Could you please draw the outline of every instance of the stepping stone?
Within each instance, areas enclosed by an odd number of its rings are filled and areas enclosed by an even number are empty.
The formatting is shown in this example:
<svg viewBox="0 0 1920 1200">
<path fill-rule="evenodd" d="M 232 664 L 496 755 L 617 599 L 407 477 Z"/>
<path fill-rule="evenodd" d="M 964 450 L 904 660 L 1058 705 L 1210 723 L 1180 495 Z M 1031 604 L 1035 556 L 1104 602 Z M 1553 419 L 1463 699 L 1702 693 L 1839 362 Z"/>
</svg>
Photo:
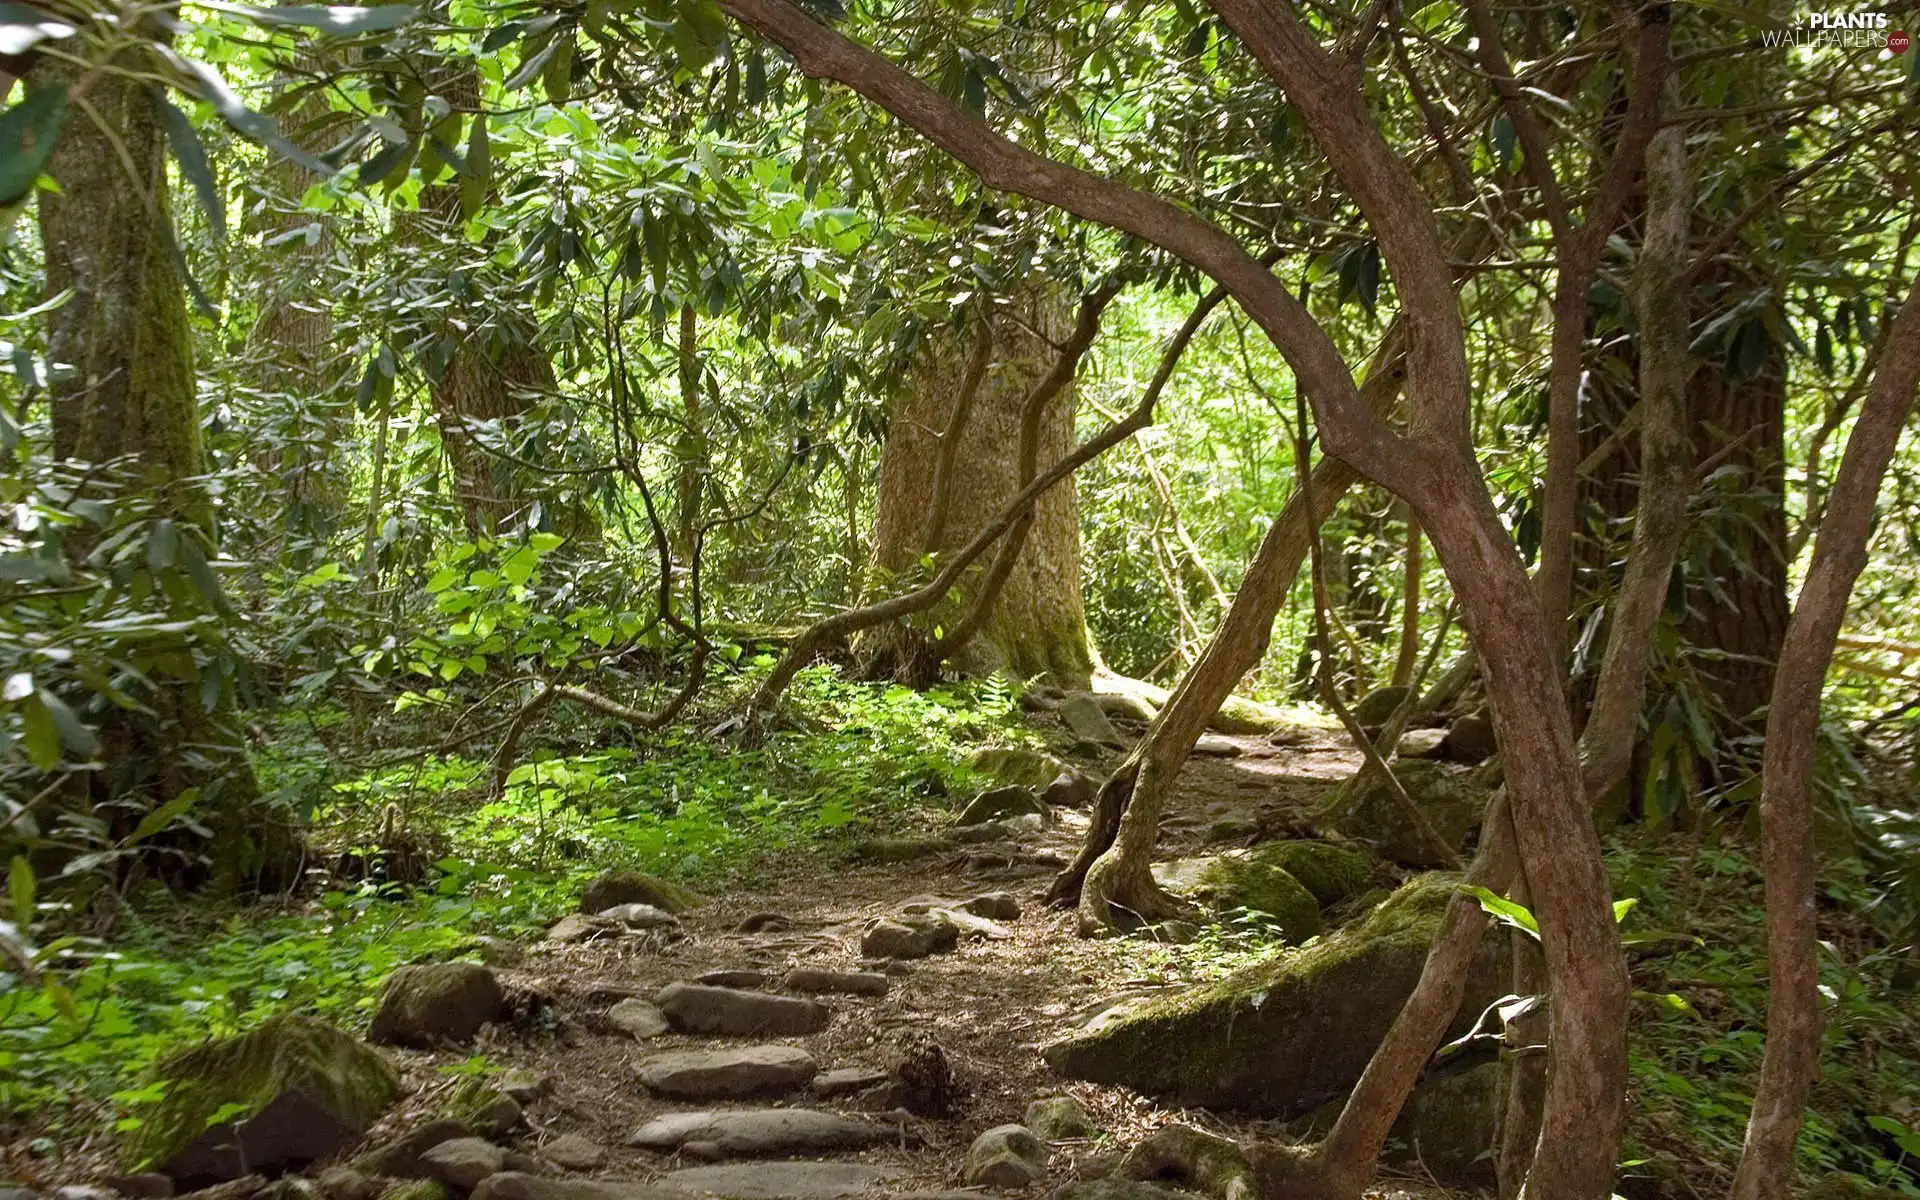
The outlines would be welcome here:
<svg viewBox="0 0 1920 1200">
<path fill-rule="evenodd" d="M 598 1143 L 575 1132 L 561 1135 L 539 1149 L 540 1156 L 560 1167 L 570 1170 L 586 1171 L 599 1167 L 605 1159 L 605 1149 Z"/>
<path fill-rule="evenodd" d="M 638 1072 L 639 1081 L 653 1093 L 680 1099 L 719 1099 L 782 1093 L 804 1087 L 819 1070 L 813 1057 L 801 1048 L 781 1045 L 763 1045 L 724 1049 L 674 1051 L 645 1060 Z"/>
<path fill-rule="evenodd" d="M 680 923 L 677 917 L 663 909 L 647 904 L 635 902 L 615 905 L 594 914 L 599 921 L 616 923 L 634 929 L 677 928 Z"/>
<path fill-rule="evenodd" d="M 443 1142 L 422 1154 L 419 1159 L 428 1177 L 460 1190 L 470 1190 L 488 1177 L 504 1170 L 506 1152 L 500 1147 L 478 1138 L 467 1137 Z"/>
<path fill-rule="evenodd" d="M 686 983 L 672 983 L 660 991 L 655 1002 L 673 1029 L 685 1032 L 743 1036 L 800 1036 L 815 1033 L 827 1027 L 832 1010 L 814 1001 L 759 992 Z"/>
<path fill-rule="evenodd" d="M 696 977 L 696 982 L 704 985 L 742 989 L 763 989 L 770 980 L 767 972 L 755 969 L 720 969 L 706 972 Z"/>
<path fill-rule="evenodd" d="M 1216 735 L 1204 735 L 1197 739 L 1192 751 L 1195 756 L 1222 758 L 1237 758 L 1244 752 L 1240 744 L 1228 738 Z"/>
<path fill-rule="evenodd" d="M 967 906 L 953 906 L 953 902 L 931 898 L 915 898 L 904 903 L 903 909 L 909 916 L 922 915 L 943 920 L 953 925 L 963 934 L 977 935 L 992 940 L 1006 940 L 1013 936 L 1012 931 L 994 921 L 975 913 Z"/>
<path fill-rule="evenodd" d="M 1069 770 L 1061 773 L 1048 784 L 1041 795 L 1042 801 L 1051 807 L 1085 808 L 1092 804 L 1097 795 L 1099 784 L 1091 777 L 1077 771 Z"/>
<path fill-rule="evenodd" d="M 735 926 L 735 932 L 745 933 L 768 932 L 788 929 L 791 925 L 790 919 L 783 914 L 775 912 L 761 912 L 747 916 Z"/>
<path fill-rule="evenodd" d="M 607 931 L 607 927 L 596 918 L 582 914 L 571 914 L 562 918 L 548 929 L 546 936 L 549 941 L 564 944 L 576 944 L 588 941 L 599 934 Z"/>
<path fill-rule="evenodd" d="M 823 1099 L 858 1093 L 885 1083 L 891 1078 L 887 1071 L 873 1068 L 849 1067 L 823 1072 L 812 1080 L 812 1091 Z"/>
<path fill-rule="evenodd" d="M 669 1027 L 668 1019 L 661 1009 L 642 999 L 626 998 L 613 1005 L 607 1014 L 608 1021 L 616 1028 L 640 1040 L 652 1038 L 666 1032 Z"/>
<path fill-rule="evenodd" d="M 524 1172 L 512 1171 L 492 1175 L 472 1191 L 470 1200 L 686 1200 L 685 1194 L 651 1184 L 634 1181 L 603 1181 L 546 1178 Z"/>
<path fill-rule="evenodd" d="M 991 789 L 978 795 L 964 807 L 955 820 L 955 825 L 962 827 L 978 825 L 996 819 L 1030 815 L 1047 816 L 1048 808 L 1032 789 L 1016 785 L 1010 785 Z"/>
<path fill-rule="evenodd" d="M 763 1109 L 672 1113 L 645 1123 L 628 1138 L 629 1145 L 666 1153 L 696 1143 L 708 1143 L 712 1153 L 728 1157 L 820 1153 L 861 1148 L 886 1139 L 890 1131 L 876 1124 L 811 1109 Z"/>
<path fill-rule="evenodd" d="M 662 1184 L 696 1194 L 720 1197 L 724 1200 L 834 1200 L 873 1192 L 906 1173 L 899 1168 L 856 1163 L 824 1162 L 772 1162 L 733 1164 L 686 1169 L 666 1174 Z"/>
<path fill-rule="evenodd" d="M 1018 920 L 1022 914 L 1019 900 L 1009 892 L 999 891 L 973 897 L 959 906 L 963 911 L 981 917 L 1001 921 Z"/>
<path fill-rule="evenodd" d="M 784 981 L 784 986 L 789 990 L 810 993 L 835 993 L 877 997 L 886 995 L 890 987 L 890 980 L 883 974 L 871 972 L 851 972 L 802 967 L 789 972 Z"/>
</svg>

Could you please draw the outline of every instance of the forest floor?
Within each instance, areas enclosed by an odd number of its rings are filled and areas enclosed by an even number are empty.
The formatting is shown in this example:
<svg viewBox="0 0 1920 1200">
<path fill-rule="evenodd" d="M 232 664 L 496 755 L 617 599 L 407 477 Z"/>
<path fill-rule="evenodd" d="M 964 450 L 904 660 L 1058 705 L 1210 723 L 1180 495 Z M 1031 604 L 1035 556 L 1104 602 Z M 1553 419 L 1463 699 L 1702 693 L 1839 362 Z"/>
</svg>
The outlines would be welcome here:
<svg viewBox="0 0 1920 1200">
<path fill-rule="evenodd" d="M 1052 824 L 1008 854 L 1001 844 L 882 866 L 846 866 L 803 857 L 787 869 L 766 867 L 682 917 L 681 936 L 672 941 L 626 938 L 573 944 L 537 943 L 509 977 L 518 986 L 548 998 L 565 1017 L 556 1036 L 534 1037 L 492 1026 L 476 1048 L 492 1066 L 546 1078 L 553 1091 L 529 1109 L 529 1152 L 566 1133 L 585 1137 L 608 1152 L 598 1177 L 643 1180 L 692 1163 L 624 1145 L 634 1128 L 668 1112 L 765 1105 L 662 1101 L 634 1083 L 639 1063 L 665 1051 L 729 1044 L 733 1041 L 672 1032 L 640 1041 L 608 1024 L 603 1013 L 620 998 L 652 998 L 662 986 L 719 971 L 757 971 L 775 981 L 795 966 L 858 971 L 860 934 L 871 920 L 897 913 L 917 897 L 957 900 L 1007 891 L 1019 900 L 1020 917 L 1003 923 L 1007 937 L 968 937 L 954 951 L 893 965 L 891 989 L 881 998 L 834 997 L 831 1024 L 811 1037 L 768 1039 L 805 1048 L 823 1069 L 882 1068 L 899 1034 L 928 1034 L 944 1049 L 968 1096 L 953 1119 L 914 1121 L 906 1143 L 842 1158 L 899 1168 L 888 1193 L 956 1187 L 969 1143 L 989 1127 L 1020 1122 L 1028 1102 L 1069 1092 L 1084 1105 L 1100 1135 L 1054 1146 L 1048 1177 L 1052 1183 L 1107 1172 L 1115 1155 L 1164 1123 L 1184 1122 L 1240 1138 L 1274 1131 L 1206 1112 L 1172 1110 L 1122 1088 L 1063 1082 L 1043 1062 L 1040 1048 L 1115 1004 L 1189 985 L 1191 965 L 1148 943 L 1075 937 L 1072 914 L 1045 906 L 1043 895 L 1055 871 L 1072 856 L 1087 828 L 1087 812 L 1059 808 Z M 1314 799 L 1359 764 L 1344 737 L 1299 729 L 1279 736 L 1210 737 L 1214 755 L 1195 758 L 1183 773 L 1161 844 L 1167 858 L 1223 848 L 1218 838 L 1245 821 L 1283 829 L 1303 820 Z M 445 1071 L 463 1052 L 401 1053 L 412 1085 L 409 1102 L 373 1131 L 370 1140 L 432 1114 L 454 1083 Z M 1410 1197 L 1448 1194 L 1410 1181 L 1384 1181 L 1373 1195 Z M 740 932 L 750 917 L 782 917 L 772 931 Z"/>
</svg>

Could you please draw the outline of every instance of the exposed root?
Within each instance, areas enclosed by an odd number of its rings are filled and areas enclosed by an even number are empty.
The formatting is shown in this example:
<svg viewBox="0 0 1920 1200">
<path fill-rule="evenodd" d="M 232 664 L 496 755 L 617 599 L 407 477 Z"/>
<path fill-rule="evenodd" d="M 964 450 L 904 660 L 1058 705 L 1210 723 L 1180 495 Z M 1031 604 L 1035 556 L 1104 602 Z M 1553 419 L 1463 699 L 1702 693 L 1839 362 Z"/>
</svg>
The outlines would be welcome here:
<svg viewBox="0 0 1920 1200">
<path fill-rule="evenodd" d="M 1111 936 L 1172 919 L 1191 916 L 1194 909 L 1162 890 L 1146 867 L 1131 868 L 1120 858 L 1117 846 L 1096 860 L 1084 881 L 1077 907 L 1079 931 L 1082 937 Z"/>
<path fill-rule="evenodd" d="M 1257 1200 L 1260 1194 L 1255 1168 L 1236 1142 L 1183 1125 L 1163 1127 L 1124 1155 L 1117 1173 L 1134 1180 L 1164 1180 L 1200 1190 L 1221 1200 Z"/>
<path fill-rule="evenodd" d="M 1087 874 L 1095 863 L 1110 850 L 1119 831 L 1123 817 L 1132 797 L 1142 752 L 1137 748 L 1129 758 L 1100 788 L 1095 801 L 1090 828 L 1073 862 L 1056 877 L 1048 893 L 1048 903 L 1061 908 L 1078 906 Z"/>
</svg>

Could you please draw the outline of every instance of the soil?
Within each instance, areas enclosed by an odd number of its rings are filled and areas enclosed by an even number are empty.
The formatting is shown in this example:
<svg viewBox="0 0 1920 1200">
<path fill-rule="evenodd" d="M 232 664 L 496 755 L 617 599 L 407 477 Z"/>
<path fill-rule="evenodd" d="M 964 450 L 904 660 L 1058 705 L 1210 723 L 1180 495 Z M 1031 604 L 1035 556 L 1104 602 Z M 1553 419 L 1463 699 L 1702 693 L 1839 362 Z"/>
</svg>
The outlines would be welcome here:
<svg viewBox="0 0 1920 1200">
<path fill-rule="evenodd" d="M 1088 825 L 1086 811 L 1055 810 L 1056 820 L 1039 835 L 886 866 L 854 867 L 825 856 L 804 858 L 740 881 L 682 918 L 685 935 L 673 941 L 650 935 L 572 945 L 541 942 L 503 979 L 549 1002 L 545 1028 L 487 1029 L 476 1046 L 438 1052 L 397 1052 L 411 1085 L 408 1100 L 371 1132 L 370 1140 L 435 1114 L 457 1080 L 442 1069 L 471 1055 L 550 1080 L 552 1093 L 529 1106 L 520 1148 L 533 1151 L 565 1133 L 589 1137 L 608 1151 L 593 1177 L 640 1181 L 694 1163 L 625 1146 L 636 1126 L 666 1112 L 725 1107 L 727 1103 L 653 1099 L 634 1080 L 639 1062 L 662 1051 L 723 1044 L 727 1039 L 672 1034 L 639 1041 L 605 1024 L 604 1011 L 623 996 L 650 998 L 667 983 L 723 969 L 764 969 L 775 981 L 792 966 L 876 970 L 858 957 L 859 934 L 870 919 L 895 913 L 911 898 L 932 895 L 958 900 L 992 891 L 1011 891 L 1023 908 L 1005 940 L 966 938 L 954 951 L 895 966 L 891 992 L 884 997 L 818 996 L 835 1010 L 827 1029 L 810 1037 L 774 1039 L 808 1049 L 822 1069 L 886 1066 L 889 1049 L 902 1034 L 927 1033 L 943 1047 L 969 1095 L 952 1119 L 909 1121 L 899 1143 L 837 1158 L 888 1164 L 908 1172 L 889 1192 L 958 1187 L 965 1149 L 984 1129 L 1019 1120 L 1034 1097 L 1069 1092 L 1080 1100 L 1101 1132 L 1096 1138 L 1053 1146 L 1049 1183 L 1105 1172 L 1115 1156 L 1163 1123 L 1184 1122 L 1240 1139 L 1277 1133 L 1260 1122 L 1204 1111 L 1171 1109 L 1123 1089 L 1071 1083 L 1050 1075 L 1039 1048 L 1118 1000 L 1176 990 L 1195 979 L 1189 958 L 1134 940 L 1084 940 L 1074 935 L 1072 914 L 1048 908 L 1041 899 L 1054 872 L 1071 858 Z M 1239 757 L 1195 757 L 1183 772 L 1161 839 L 1165 858 L 1200 852 L 1216 822 L 1233 817 L 1240 843 L 1301 828 L 1320 794 L 1359 765 L 1344 737 L 1293 729 L 1276 736 L 1235 736 Z M 1370 1197 L 1438 1198 L 1451 1194 L 1416 1181 L 1384 1178 Z M 738 933 L 746 918 L 767 912 L 786 918 L 785 929 Z M 857 1110 L 858 1102 L 801 1099 L 746 1104 L 790 1103 Z M 1118 764 L 1118 753 L 1081 765 L 1096 776 Z"/>
</svg>

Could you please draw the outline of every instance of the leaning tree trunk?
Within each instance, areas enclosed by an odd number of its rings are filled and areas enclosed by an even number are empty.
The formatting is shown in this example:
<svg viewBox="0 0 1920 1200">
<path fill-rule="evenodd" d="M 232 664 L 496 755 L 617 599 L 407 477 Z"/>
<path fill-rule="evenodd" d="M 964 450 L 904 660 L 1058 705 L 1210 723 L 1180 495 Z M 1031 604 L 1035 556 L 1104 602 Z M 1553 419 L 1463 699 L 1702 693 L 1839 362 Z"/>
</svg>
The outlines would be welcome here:
<svg viewBox="0 0 1920 1200">
<path fill-rule="evenodd" d="M 1023 400 L 1055 363 L 1054 346 L 1065 341 L 1075 316 L 1066 294 L 1048 291 L 1027 299 L 1023 322 L 996 320 L 991 342 L 992 358 L 976 388 L 970 388 L 968 364 L 978 343 L 937 337 L 890 422 L 875 497 L 872 559 L 877 592 L 896 590 L 887 582 L 912 573 L 926 553 L 950 552 L 968 543 L 1021 487 L 1016 459 Z M 998 669 L 1021 679 L 1039 677 L 1068 688 L 1088 687 L 1095 662 L 1085 625 L 1077 499 L 1072 478 L 1040 497 L 1024 546 L 979 633 L 952 660 L 961 670 L 981 675 Z M 953 598 L 904 626 L 891 626 L 867 640 L 861 649 L 889 669 L 910 668 L 935 629 L 951 626 L 971 608 L 978 572 L 964 577 Z M 1075 407 L 1071 387 L 1049 405 L 1041 421 L 1038 462 L 1044 468 L 1072 449 Z M 939 471 L 943 435 L 956 431 L 949 471 Z M 978 339 L 978 316 L 968 334 Z M 955 421 L 955 405 L 967 406 Z"/>
<path fill-rule="evenodd" d="M 170 213 L 165 141 L 153 88 L 120 74 L 101 69 L 89 77 L 86 108 L 71 109 L 45 170 L 61 186 L 39 194 L 39 226 L 49 295 L 71 292 L 71 300 L 48 314 L 49 358 L 73 368 L 50 382 L 54 452 L 62 459 L 97 465 L 119 460 L 128 488 L 152 503 L 155 513 L 211 547 L 213 506 L 201 478 L 205 468 L 188 317 Z M 196 848 L 209 856 L 214 886 L 233 890 L 254 881 L 275 885 L 287 881 L 298 839 L 261 800 L 258 783 L 235 729 L 230 691 L 222 686 L 209 704 L 197 677 L 189 682 L 158 680 L 142 698 L 147 712 L 106 707 L 100 726 L 100 754 L 107 767 L 88 779 L 92 803 L 136 801 L 147 812 L 198 788 L 192 813 L 213 835 Z M 47 58 L 30 73 L 29 87 L 79 86 L 82 72 L 73 65 Z"/>
</svg>

